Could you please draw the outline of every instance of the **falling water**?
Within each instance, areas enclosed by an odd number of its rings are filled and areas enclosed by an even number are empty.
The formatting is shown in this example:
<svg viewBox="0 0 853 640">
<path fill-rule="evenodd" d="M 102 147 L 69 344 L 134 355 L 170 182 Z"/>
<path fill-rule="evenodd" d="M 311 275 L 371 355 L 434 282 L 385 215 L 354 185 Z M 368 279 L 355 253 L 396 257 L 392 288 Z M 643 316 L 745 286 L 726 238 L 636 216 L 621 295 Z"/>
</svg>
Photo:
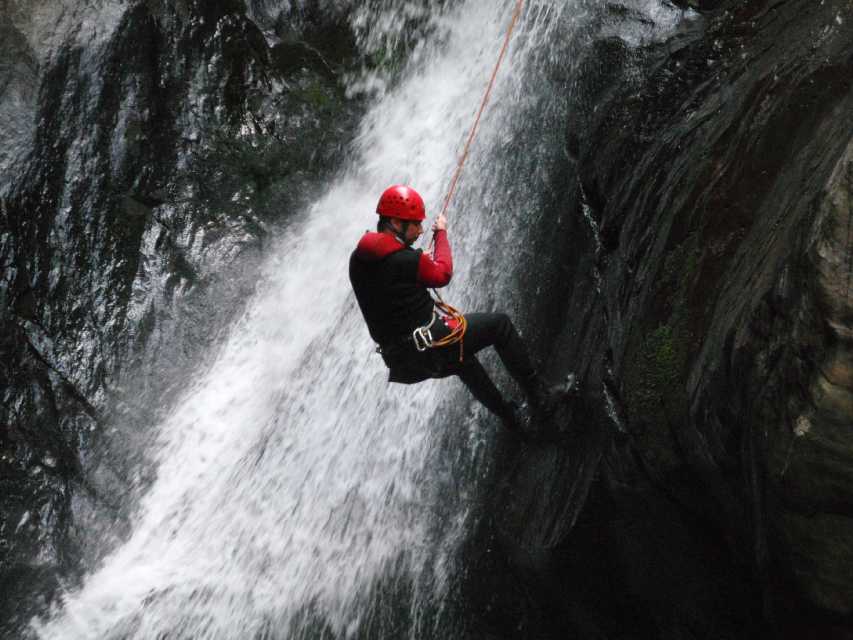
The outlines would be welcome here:
<svg viewBox="0 0 853 640">
<path fill-rule="evenodd" d="M 471 504 L 439 470 L 474 478 L 496 426 L 451 379 L 408 387 L 389 384 L 353 299 L 346 273 L 349 253 L 362 232 L 373 225 L 376 195 L 388 184 L 401 181 L 419 188 L 432 212 L 438 207 L 499 48 L 514 3 L 470 0 L 432 11 L 430 37 L 412 52 L 403 80 L 379 91 L 363 122 L 347 169 L 289 228 L 270 255 L 254 297 L 207 370 L 199 374 L 169 417 L 159 427 L 156 480 L 142 501 L 130 535 L 45 622 L 33 622 L 41 639 L 319 637 L 319 628 L 344 637 L 357 633 L 371 613 L 370 595 L 384 579 L 400 586 L 408 619 L 405 635 L 428 637 L 418 622 L 422 610 L 442 601 Z M 593 1 L 530 0 L 504 66 L 451 213 L 451 236 L 457 269 L 450 297 L 466 309 L 510 309 L 525 298 L 514 290 L 521 273 L 536 268 L 515 250 L 543 220 L 542 194 L 554 189 L 549 173 L 563 159 L 565 70 Z M 441 441 L 450 432 L 460 445 L 451 456 Z M 394 2 L 385 11 L 404 11 L 410 3 Z M 657 2 L 635 3 L 660 11 Z"/>
</svg>

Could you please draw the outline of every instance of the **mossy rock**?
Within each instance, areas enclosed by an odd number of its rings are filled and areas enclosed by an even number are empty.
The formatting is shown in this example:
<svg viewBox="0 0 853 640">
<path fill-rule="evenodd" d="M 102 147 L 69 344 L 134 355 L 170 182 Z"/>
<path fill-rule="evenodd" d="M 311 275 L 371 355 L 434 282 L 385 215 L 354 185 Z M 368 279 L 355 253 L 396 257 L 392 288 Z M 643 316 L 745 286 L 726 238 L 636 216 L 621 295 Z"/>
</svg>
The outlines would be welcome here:
<svg viewBox="0 0 853 640">
<path fill-rule="evenodd" d="M 661 325 L 643 337 L 628 359 L 625 379 L 629 417 L 634 426 L 641 425 L 637 437 L 645 453 L 653 464 L 671 468 L 681 465 L 670 426 L 676 427 L 682 417 L 681 411 L 686 407 L 686 394 L 684 380 L 684 371 L 687 354 L 684 323 L 679 322 L 674 325 Z"/>
<path fill-rule="evenodd" d="M 698 267 L 699 253 L 697 237 L 693 234 L 668 253 L 656 281 L 656 291 L 652 298 L 653 311 L 647 314 L 653 324 L 636 329 L 627 350 L 624 376 L 629 417 L 635 426 L 644 426 L 637 431 L 649 457 L 666 466 L 679 466 L 679 459 L 671 431 L 687 419 L 686 373 L 693 335 L 689 322 L 690 312 L 687 301 Z"/>
</svg>

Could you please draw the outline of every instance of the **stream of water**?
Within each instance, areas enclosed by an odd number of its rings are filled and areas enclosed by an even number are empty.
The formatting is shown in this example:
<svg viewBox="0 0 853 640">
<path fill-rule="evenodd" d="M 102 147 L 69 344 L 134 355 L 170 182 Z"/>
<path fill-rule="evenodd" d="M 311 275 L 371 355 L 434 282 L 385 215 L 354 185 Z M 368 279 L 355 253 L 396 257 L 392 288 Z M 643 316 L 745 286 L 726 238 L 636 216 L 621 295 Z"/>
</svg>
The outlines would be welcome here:
<svg viewBox="0 0 853 640">
<path fill-rule="evenodd" d="M 430 36 L 414 49 L 402 81 L 378 92 L 362 124 L 347 167 L 275 244 L 254 296 L 210 366 L 193 380 L 169 417 L 157 428 L 156 479 L 141 502 L 130 537 L 107 556 L 77 591 L 68 593 L 50 619 L 33 624 L 42 639 L 321 637 L 318 628 L 343 638 L 356 635 L 371 614 L 371 589 L 390 576 L 405 577 L 406 636 L 428 637 L 421 614 L 445 598 L 476 494 L 476 483 L 462 488 L 445 476 L 477 478 L 476 466 L 485 464 L 497 424 L 472 402 L 460 384 L 450 378 L 410 387 L 386 384 L 386 372 L 369 339 L 346 278 L 348 256 L 363 231 L 375 225 L 374 203 L 385 186 L 400 181 L 420 190 L 432 215 L 436 212 L 497 55 L 514 3 L 468 0 L 432 10 Z M 466 309 L 494 310 L 498 304 L 511 313 L 525 298 L 513 294 L 521 273 L 533 267 L 528 254 L 514 250 L 542 220 L 541 199 L 550 187 L 549 170 L 563 155 L 566 74 L 561 74 L 595 3 L 578 0 L 533 0 L 527 4 L 452 209 L 450 235 L 457 269 L 449 298 Z M 635 3 L 660 23 L 658 2 Z M 449 429 L 459 446 L 451 457 L 442 443 Z M 387 2 L 384 12 L 405 12 L 412 2 Z M 674 22 L 678 12 L 668 9 L 664 17 Z M 453 638 L 448 627 L 431 632 Z"/>
</svg>

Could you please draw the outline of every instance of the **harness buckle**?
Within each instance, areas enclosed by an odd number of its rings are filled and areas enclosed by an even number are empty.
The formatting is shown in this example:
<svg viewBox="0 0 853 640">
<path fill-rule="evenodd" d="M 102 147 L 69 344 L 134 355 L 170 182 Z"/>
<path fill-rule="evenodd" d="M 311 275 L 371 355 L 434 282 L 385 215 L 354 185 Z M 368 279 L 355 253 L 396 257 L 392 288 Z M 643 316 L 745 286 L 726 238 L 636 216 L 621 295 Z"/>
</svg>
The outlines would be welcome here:
<svg viewBox="0 0 853 640">
<path fill-rule="evenodd" d="M 433 339 L 430 329 L 431 325 L 423 327 L 419 327 L 414 330 L 412 334 L 416 348 L 419 352 L 423 352 L 432 347 Z"/>
</svg>

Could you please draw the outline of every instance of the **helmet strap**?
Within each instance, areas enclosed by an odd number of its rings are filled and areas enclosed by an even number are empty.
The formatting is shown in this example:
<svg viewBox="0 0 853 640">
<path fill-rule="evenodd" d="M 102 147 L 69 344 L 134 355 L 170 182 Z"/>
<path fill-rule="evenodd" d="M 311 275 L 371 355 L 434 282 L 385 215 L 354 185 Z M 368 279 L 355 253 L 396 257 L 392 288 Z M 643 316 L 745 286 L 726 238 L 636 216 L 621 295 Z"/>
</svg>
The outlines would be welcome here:
<svg viewBox="0 0 853 640">
<path fill-rule="evenodd" d="M 387 227 L 400 242 L 406 246 L 411 246 L 413 243 L 406 240 L 406 234 L 411 223 L 406 220 L 395 218 L 400 222 L 401 226 L 399 230 L 397 228 L 394 224 L 389 223 Z"/>
<path fill-rule="evenodd" d="M 411 224 L 412 223 L 406 220 L 402 220 L 402 226 L 401 230 L 397 233 L 397 237 L 402 241 L 405 246 L 411 246 L 412 242 L 406 240 L 406 235 Z"/>
</svg>

